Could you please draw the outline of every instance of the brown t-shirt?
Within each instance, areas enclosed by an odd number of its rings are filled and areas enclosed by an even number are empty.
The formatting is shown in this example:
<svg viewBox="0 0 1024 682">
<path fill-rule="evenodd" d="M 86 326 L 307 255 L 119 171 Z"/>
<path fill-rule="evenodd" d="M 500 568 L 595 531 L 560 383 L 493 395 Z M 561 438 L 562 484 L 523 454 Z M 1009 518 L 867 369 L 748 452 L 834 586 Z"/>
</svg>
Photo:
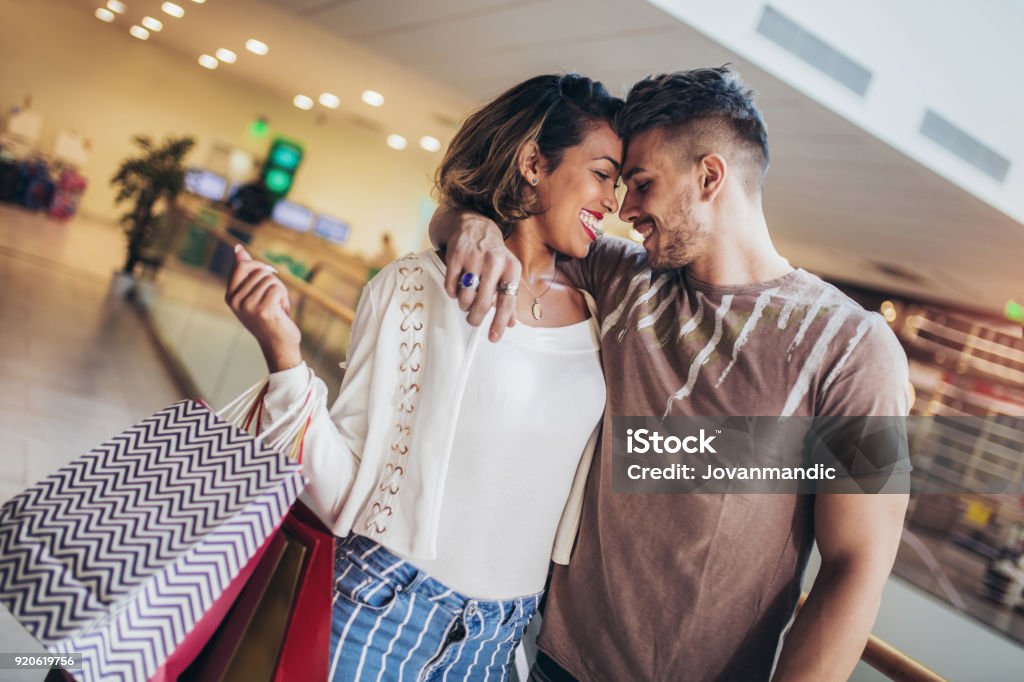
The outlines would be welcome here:
<svg viewBox="0 0 1024 682">
<path fill-rule="evenodd" d="M 611 417 L 620 416 L 906 415 L 907 363 L 898 341 L 880 316 L 866 311 L 834 287 L 800 269 L 773 281 L 741 286 L 714 286 L 694 280 L 683 270 L 652 272 L 642 247 L 623 240 L 605 238 L 596 244 L 587 259 L 568 263 L 565 270 L 575 285 L 594 293 L 601 324 L 603 360 L 608 391 L 601 452 L 594 460 L 587 485 L 580 531 L 569 566 L 555 566 L 538 646 L 577 678 L 590 681 L 683 680 L 752 682 L 769 678 L 780 636 L 797 603 L 802 575 L 813 540 L 813 497 L 795 495 L 619 494 L 612 491 Z"/>
</svg>

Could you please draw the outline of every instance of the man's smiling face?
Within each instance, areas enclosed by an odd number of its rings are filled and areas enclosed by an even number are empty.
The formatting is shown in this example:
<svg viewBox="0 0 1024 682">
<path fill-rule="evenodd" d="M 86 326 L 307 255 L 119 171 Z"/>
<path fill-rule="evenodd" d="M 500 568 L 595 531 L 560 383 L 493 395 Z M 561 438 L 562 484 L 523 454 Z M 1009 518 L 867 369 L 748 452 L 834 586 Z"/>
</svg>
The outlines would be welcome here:
<svg viewBox="0 0 1024 682">
<path fill-rule="evenodd" d="M 704 253 L 709 238 L 707 223 L 701 217 L 700 207 L 695 205 L 695 198 L 698 194 L 699 176 L 696 161 L 683 158 L 682 145 L 666 138 L 664 130 L 655 128 L 635 135 L 628 140 L 623 176 L 627 189 L 620 213 L 620 218 L 633 224 L 634 228 L 644 236 L 644 244 L 651 267 L 658 270 L 683 267 Z"/>
</svg>

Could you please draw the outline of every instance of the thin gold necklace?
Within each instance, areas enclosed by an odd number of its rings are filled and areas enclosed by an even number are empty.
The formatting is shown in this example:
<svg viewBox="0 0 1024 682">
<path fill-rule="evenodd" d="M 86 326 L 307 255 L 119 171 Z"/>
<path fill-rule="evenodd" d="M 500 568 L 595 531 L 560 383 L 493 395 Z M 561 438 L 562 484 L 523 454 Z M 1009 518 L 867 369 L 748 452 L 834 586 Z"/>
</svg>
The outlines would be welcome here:
<svg viewBox="0 0 1024 682">
<path fill-rule="evenodd" d="M 539 299 L 550 291 L 557 273 L 556 260 L 555 254 L 553 254 L 552 274 L 549 280 L 548 287 L 539 295 L 535 295 L 524 278 L 520 281 L 524 286 L 532 298 L 531 313 L 534 319 L 538 321 L 542 319 L 543 311 Z"/>
</svg>

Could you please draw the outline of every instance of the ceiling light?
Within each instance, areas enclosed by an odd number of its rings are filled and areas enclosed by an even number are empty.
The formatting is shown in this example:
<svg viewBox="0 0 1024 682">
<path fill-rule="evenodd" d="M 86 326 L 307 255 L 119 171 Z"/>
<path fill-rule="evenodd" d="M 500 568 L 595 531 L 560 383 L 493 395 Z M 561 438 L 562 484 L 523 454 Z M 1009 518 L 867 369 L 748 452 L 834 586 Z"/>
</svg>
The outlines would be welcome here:
<svg viewBox="0 0 1024 682">
<path fill-rule="evenodd" d="M 387 144 L 391 149 L 401 150 L 405 149 L 407 145 L 407 140 L 400 135 L 392 134 L 387 137 Z"/>
<path fill-rule="evenodd" d="M 120 14 L 124 14 L 126 11 L 126 5 L 122 2 L 118 0 L 110 0 L 107 3 L 107 8 L 113 12 Z"/>
<path fill-rule="evenodd" d="M 199 57 L 198 61 L 200 65 L 208 69 L 212 70 L 217 68 L 219 63 L 217 59 L 209 54 L 204 54 Z"/>
<path fill-rule="evenodd" d="M 108 23 L 113 22 L 115 18 L 115 14 L 108 9 L 104 8 L 98 8 L 95 12 L 95 16 L 99 19 L 103 21 Z"/>
<path fill-rule="evenodd" d="M 336 95 L 326 92 L 319 95 L 319 100 L 320 104 L 328 108 L 335 109 L 340 106 L 340 99 Z"/>
<path fill-rule="evenodd" d="M 154 18 L 148 16 L 143 18 L 142 25 L 151 31 L 158 32 L 162 29 L 163 25 L 160 21 Z"/>
<path fill-rule="evenodd" d="M 891 323 L 895 321 L 897 317 L 897 311 L 893 301 L 887 300 L 880 305 L 880 312 L 887 322 Z"/>
<path fill-rule="evenodd" d="M 300 94 L 295 96 L 293 100 L 294 105 L 299 108 L 304 110 L 308 110 L 312 108 L 314 104 L 313 100 L 309 97 L 305 95 Z"/>
<path fill-rule="evenodd" d="M 134 37 L 141 40 L 147 40 L 150 36 L 150 32 L 142 27 L 137 25 L 133 25 L 128 32 Z"/>
<path fill-rule="evenodd" d="M 204 4 L 205 2 L 205 0 L 191 0 L 196 4 Z"/>
<path fill-rule="evenodd" d="M 367 90 L 362 93 L 362 101 L 369 105 L 376 107 L 382 106 L 384 102 L 384 96 L 378 92 L 371 90 Z"/>
<path fill-rule="evenodd" d="M 164 2 L 161 7 L 162 11 L 171 16 L 176 18 L 180 18 L 184 16 L 184 9 L 178 5 L 170 2 Z"/>
<path fill-rule="evenodd" d="M 230 64 L 236 63 L 237 55 L 233 51 L 223 48 L 218 48 L 214 55 L 221 61 Z"/>
<path fill-rule="evenodd" d="M 258 55 L 266 55 L 268 52 L 268 46 L 261 41 L 254 39 L 250 39 L 246 41 L 245 47 L 249 51 Z"/>
<path fill-rule="evenodd" d="M 441 144 L 439 140 L 431 136 L 423 136 L 420 140 L 420 147 L 429 152 L 436 152 L 440 150 Z"/>
</svg>

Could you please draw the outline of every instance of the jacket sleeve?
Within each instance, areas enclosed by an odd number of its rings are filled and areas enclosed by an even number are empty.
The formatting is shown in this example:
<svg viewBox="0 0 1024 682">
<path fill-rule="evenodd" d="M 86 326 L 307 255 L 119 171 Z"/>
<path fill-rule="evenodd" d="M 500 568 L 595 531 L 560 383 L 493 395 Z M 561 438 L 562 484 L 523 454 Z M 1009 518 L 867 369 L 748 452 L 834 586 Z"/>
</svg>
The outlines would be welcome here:
<svg viewBox="0 0 1024 682">
<path fill-rule="evenodd" d="M 351 490 L 365 445 L 369 426 L 369 395 L 380 323 L 371 285 L 366 285 L 361 295 L 352 327 L 347 359 L 347 367 L 338 396 L 332 407 L 328 411 L 326 386 L 304 363 L 297 367 L 270 375 L 268 392 L 264 400 L 264 414 L 261 426 L 267 429 L 299 401 L 314 399 L 302 448 L 302 469 L 307 483 L 305 498 L 328 525 L 334 527 Z"/>
</svg>

